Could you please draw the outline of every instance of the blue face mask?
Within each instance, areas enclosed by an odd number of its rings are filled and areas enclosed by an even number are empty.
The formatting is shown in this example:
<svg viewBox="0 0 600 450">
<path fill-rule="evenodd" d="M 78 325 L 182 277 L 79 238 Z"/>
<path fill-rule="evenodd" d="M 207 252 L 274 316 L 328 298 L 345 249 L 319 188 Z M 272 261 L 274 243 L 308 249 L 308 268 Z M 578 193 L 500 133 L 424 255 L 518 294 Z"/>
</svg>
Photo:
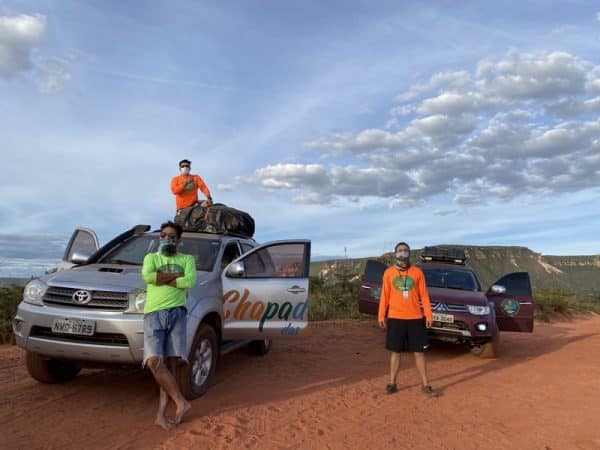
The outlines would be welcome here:
<svg viewBox="0 0 600 450">
<path fill-rule="evenodd" d="M 170 239 L 166 239 L 164 240 L 160 240 L 158 248 L 158 251 L 162 253 L 163 255 L 168 256 L 173 256 L 176 252 L 176 245 Z"/>
</svg>

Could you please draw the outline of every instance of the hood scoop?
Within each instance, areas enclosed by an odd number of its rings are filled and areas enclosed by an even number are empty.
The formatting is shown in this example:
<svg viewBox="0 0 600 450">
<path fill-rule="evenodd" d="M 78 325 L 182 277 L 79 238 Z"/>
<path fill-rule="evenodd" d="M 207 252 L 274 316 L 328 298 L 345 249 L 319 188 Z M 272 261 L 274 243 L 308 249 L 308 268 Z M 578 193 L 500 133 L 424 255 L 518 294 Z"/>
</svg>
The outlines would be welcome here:
<svg viewBox="0 0 600 450">
<path fill-rule="evenodd" d="M 123 273 L 123 269 L 122 268 L 112 267 L 102 267 L 97 270 L 100 272 L 121 273 Z"/>
</svg>

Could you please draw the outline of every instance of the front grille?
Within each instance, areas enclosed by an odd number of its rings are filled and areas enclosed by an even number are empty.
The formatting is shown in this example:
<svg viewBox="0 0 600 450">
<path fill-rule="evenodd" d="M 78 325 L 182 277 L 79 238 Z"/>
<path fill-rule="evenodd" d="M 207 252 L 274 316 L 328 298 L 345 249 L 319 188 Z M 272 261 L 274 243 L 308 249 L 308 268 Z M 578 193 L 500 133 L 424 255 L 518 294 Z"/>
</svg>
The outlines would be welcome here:
<svg viewBox="0 0 600 450">
<path fill-rule="evenodd" d="M 431 307 L 432 311 L 441 313 L 446 312 L 468 312 L 468 308 L 466 305 L 448 304 L 440 302 L 435 302 L 431 301 Z"/>
<path fill-rule="evenodd" d="M 73 300 L 73 294 L 83 289 L 78 289 L 50 286 L 44 296 L 43 303 L 49 305 L 68 306 L 84 308 L 90 308 L 115 311 L 119 311 L 126 310 L 129 305 L 129 298 L 127 293 L 123 292 L 88 290 L 91 294 L 91 302 L 82 305 L 77 303 Z"/>
<path fill-rule="evenodd" d="M 128 341 L 125 335 L 117 333 L 95 333 L 91 336 L 76 335 L 68 334 L 61 334 L 53 333 L 49 327 L 33 326 L 31 330 L 30 336 L 49 339 L 56 341 L 67 342 L 73 342 L 121 346 L 128 347 Z"/>
</svg>

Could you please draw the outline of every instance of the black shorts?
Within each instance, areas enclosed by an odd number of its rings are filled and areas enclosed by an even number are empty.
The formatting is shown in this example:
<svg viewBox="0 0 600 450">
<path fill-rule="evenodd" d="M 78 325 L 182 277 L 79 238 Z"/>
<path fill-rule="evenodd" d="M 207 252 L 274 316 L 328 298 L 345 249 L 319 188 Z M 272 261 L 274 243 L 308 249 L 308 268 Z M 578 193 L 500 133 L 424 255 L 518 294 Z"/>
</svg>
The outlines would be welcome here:
<svg viewBox="0 0 600 450">
<path fill-rule="evenodd" d="M 386 328 L 387 332 L 386 339 L 386 349 L 395 352 L 423 352 L 427 350 L 429 346 L 424 318 L 418 319 L 398 319 L 388 318 Z"/>
</svg>

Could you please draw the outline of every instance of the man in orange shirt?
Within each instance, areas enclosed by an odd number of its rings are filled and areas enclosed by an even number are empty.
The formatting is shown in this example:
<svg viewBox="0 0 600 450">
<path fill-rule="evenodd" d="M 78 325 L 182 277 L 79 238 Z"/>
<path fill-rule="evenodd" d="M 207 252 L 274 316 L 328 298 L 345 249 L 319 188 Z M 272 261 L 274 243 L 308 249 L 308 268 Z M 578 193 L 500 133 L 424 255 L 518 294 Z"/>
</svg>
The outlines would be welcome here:
<svg viewBox="0 0 600 450">
<path fill-rule="evenodd" d="M 176 209 L 179 210 L 187 207 L 192 206 L 198 202 L 198 188 L 206 195 L 208 203 L 212 205 L 212 199 L 210 191 L 200 176 L 194 174 L 190 174 L 191 165 L 191 161 L 184 159 L 179 162 L 180 175 L 173 177 L 171 181 L 171 189 L 176 199 Z"/>
<path fill-rule="evenodd" d="M 390 381 L 386 388 L 387 393 L 391 394 L 397 391 L 396 382 L 400 365 L 400 352 L 409 351 L 414 353 L 417 368 L 421 377 L 423 394 L 433 397 L 439 396 L 437 392 L 429 385 L 424 353 L 429 347 L 426 328 L 431 327 L 432 317 L 430 301 L 426 287 L 424 274 L 420 268 L 410 265 L 410 247 L 404 242 L 400 242 L 395 247 L 396 264 L 387 268 L 384 272 L 378 314 L 379 325 L 387 331 L 386 342 L 386 348 L 391 351 L 390 370 Z"/>
</svg>

